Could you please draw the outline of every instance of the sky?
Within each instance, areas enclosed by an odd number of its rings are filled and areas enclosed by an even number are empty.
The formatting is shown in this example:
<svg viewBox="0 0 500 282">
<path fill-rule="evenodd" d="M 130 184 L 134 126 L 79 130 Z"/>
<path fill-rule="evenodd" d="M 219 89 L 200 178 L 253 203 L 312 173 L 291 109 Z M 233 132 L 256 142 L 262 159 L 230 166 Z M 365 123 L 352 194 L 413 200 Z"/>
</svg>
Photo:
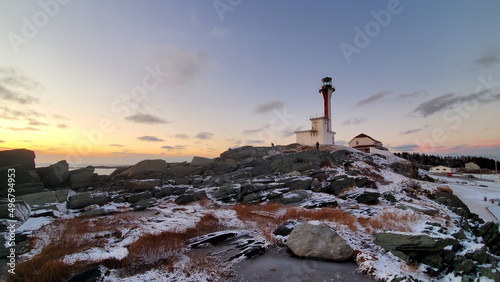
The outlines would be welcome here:
<svg viewBox="0 0 500 282">
<path fill-rule="evenodd" d="M 36 151 L 36 163 L 51 163 L 65 159 L 71 164 L 132 164 L 144 159 L 164 159 L 168 161 L 190 161 L 193 156 L 216 157 L 229 148 L 247 145 L 257 146 L 284 145 L 296 142 L 294 131 L 311 129 L 310 116 L 323 113 L 322 97 L 318 92 L 323 77 L 332 77 L 336 89 L 332 98 L 332 128 L 336 133 L 336 144 L 345 145 L 356 135 L 364 133 L 380 141 L 392 152 L 404 151 L 443 155 L 474 155 L 490 157 L 500 156 L 500 1 L 252 1 L 246 0 L 180 1 L 82 1 L 74 0 L 2 1 L 0 6 L 0 150 L 26 148 Z"/>
</svg>

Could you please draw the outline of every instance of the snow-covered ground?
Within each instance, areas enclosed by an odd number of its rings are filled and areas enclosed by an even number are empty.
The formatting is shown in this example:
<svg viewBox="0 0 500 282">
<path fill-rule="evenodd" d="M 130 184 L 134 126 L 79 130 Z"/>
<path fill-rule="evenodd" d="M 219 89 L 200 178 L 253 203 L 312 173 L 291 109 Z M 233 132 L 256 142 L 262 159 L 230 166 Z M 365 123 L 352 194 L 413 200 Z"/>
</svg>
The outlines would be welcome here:
<svg viewBox="0 0 500 282">
<path fill-rule="evenodd" d="M 500 175 L 472 175 L 476 178 L 462 178 L 458 175 L 454 175 L 451 177 L 441 176 L 430 174 L 431 177 L 436 178 L 444 185 L 450 187 L 457 196 L 468 206 L 471 211 L 477 214 L 486 221 L 490 221 L 499 222 L 500 218 L 500 206 L 497 205 L 500 201 L 500 182 L 493 181 L 491 180 L 500 179 Z M 494 203 L 490 202 L 494 199 Z M 485 201 L 485 196 L 487 200 Z"/>
</svg>

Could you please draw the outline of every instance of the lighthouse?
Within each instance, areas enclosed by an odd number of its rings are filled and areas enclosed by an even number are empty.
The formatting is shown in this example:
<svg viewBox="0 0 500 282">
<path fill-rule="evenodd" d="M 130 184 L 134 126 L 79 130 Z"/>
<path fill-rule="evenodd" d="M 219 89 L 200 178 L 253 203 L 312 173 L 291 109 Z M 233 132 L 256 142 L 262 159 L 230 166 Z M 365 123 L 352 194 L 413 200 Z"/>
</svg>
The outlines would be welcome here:
<svg viewBox="0 0 500 282">
<path fill-rule="evenodd" d="M 335 133 L 331 129 L 331 119 L 332 115 L 331 108 L 331 98 L 335 88 L 332 83 L 332 77 L 324 77 L 321 81 L 321 87 L 318 92 L 322 95 L 323 101 L 323 113 L 321 117 L 321 115 L 311 116 L 310 120 L 311 122 L 311 130 L 295 131 L 296 137 L 296 142 L 303 145 L 307 145 L 311 146 L 316 144 L 317 142 L 320 144 L 334 144 L 334 137 Z"/>
<path fill-rule="evenodd" d="M 324 118 L 326 118 L 327 125 L 327 129 L 331 132 L 331 125 L 330 121 L 331 113 L 331 99 L 332 95 L 335 90 L 335 88 L 332 83 L 332 78 L 330 77 L 326 77 L 321 80 L 322 82 L 322 86 L 319 91 L 319 93 L 323 95 L 322 96 L 324 101 Z"/>
</svg>

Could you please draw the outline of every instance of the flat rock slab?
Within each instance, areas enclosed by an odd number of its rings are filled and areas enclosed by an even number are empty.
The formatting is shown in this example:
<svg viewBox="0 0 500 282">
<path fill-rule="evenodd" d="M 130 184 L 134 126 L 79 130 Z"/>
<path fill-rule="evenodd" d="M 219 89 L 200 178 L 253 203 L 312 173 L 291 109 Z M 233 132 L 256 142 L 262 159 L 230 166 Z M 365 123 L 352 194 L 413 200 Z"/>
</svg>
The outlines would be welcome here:
<svg viewBox="0 0 500 282">
<path fill-rule="evenodd" d="M 231 230 L 225 231 L 216 232 L 200 236 L 190 240 L 190 248 L 196 248 L 209 247 L 206 250 L 210 256 L 217 256 L 223 261 L 231 261 L 242 257 L 251 258 L 261 255 L 265 252 L 264 242 L 249 231 L 239 230 Z"/>
<path fill-rule="evenodd" d="M 458 240 L 454 238 L 446 237 L 433 237 L 426 235 L 421 235 L 403 234 L 387 232 L 383 232 L 377 233 L 375 235 L 374 243 L 381 246 L 387 250 L 408 251 L 421 251 L 432 252 L 439 251 L 443 250 L 446 246 L 452 245 L 458 242 Z"/>
</svg>

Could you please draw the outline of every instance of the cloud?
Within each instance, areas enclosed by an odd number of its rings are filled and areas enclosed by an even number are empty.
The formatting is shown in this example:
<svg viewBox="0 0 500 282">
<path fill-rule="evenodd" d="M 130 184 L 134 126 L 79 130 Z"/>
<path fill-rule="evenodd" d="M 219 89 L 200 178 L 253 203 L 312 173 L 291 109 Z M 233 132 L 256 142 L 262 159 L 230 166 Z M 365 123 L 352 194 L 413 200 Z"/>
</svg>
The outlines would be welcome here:
<svg viewBox="0 0 500 282">
<path fill-rule="evenodd" d="M 365 99 L 358 102 L 355 106 L 355 108 L 361 106 L 374 103 L 380 100 L 386 96 L 392 93 L 391 91 L 380 91 Z"/>
<path fill-rule="evenodd" d="M 185 134 L 175 134 L 174 137 L 180 139 L 189 139 L 189 135 Z"/>
<path fill-rule="evenodd" d="M 281 110 L 285 106 L 285 102 L 277 100 L 271 100 L 266 103 L 258 105 L 254 110 L 255 113 L 263 114 L 269 112 L 270 112 L 276 109 Z"/>
<path fill-rule="evenodd" d="M 56 125 L 58 126 L 57 127 L 61 129 L 65 129 L 70 127 L 65 124 L 60 123 Z"/>
<path fill-rule="evenodd" d="M 25 127 L 21 128 L 13 127 L 0 127 L 1 128 L 12 131 L 39 131 L 39 129 L 32 127 Z"/>
<path fill-rule="evenodd" d="M 138 139 L 142 141 L 151 142 L 160 142 L 165 140 L 158 138 L 154 136 L 142 136 L 137 138 Z"/>
<path fill-rule="evenodd" d="M 416 91 L 411 93 L 399 94 L 396 98 L 397 100 L 401 102 L 412 102 L 414 99 L 419 97 L 420 96 L 427 94 L 425 91 Z"/>
<path fill-rule="evenodd" d="M 33 126 L 48 126 L 49 124 L 39 121 L 35 119 L 29 118 L 27 118 L 25 119 L 29 121 L 28 125 Z"/>
<path fill-rule="evenodd" d="M 211 139 L 214 135 L 213 133 L 205 132 L 201 132 L 199 133 L 195 136 L 194 137 L 198 139 L 203 140 Z"/>
<path fill-rule="evenodd" d="M 449 149 L 453 150 L 457 150 L 471 146 L 468 144 L 461 144 L 456 146 L 455 146 Z"/>
<path fill-rule="evenodd" d="M 474 65 L 481 67 L 489 67 L 494 65 L 498 63 L 500 63 L 500 58 L 496 55 L 485 55 L 479 58 L 474 61 Z"/>
<path fill-rule="evenodd" d="M 39 98 L 33 96 L 32 92 L 40 92 L 44 90 L 43 86 L 35 80 L 25 75 L 23 72 L 16 68 L 10 67 L 0 67 L 0 99 L 14 102 L 22 105 L 39 103 Z"/>
<path fill-rule="evenodd" d="M 13 120 L 18 120 L 22 118 L 45 117 L 46 115 L 42 113 L 37 112 L 33 110 L 27 109 L 19 110 L 15 110 L 10 107 L 0 106 L 0 118 L 4 119 Z"/>
<path fill-rule="evenodd" d="M 419 149 L 419 145 L 415 144 L 406 144 L 408 145 L 403 145 L 391 147 L 392 150 L 397 151 L 415 151 L 418 147 Z"/>
<path fill-rule="evenodd" d="M 367 118 L 349 118 L 349 119 L 343 122 L 342 124 L 345 125 L 357 125 L 363 123 L 367 121 Z"/>
<path fill-rule="evenodd" d="M 398 134 L 400 135 L 406 135 L 416 133 L 421 131 L 423 129 L 413 129 L 411 130 L 403 131 Z"/>
<path fill-rule="evenodd" d="M 31 96 L 29 95 L 23 95 L 23 94 L 16 91 L 11 90 L 1 85 L 0 86 L 0 99 L 5 100 L 16 102 L 20 104 L 29 104 L 38 103 L 40 99 Z"/>
<path fill-rule="evenodd" d="M 126 117 L 125 118 L 125 119 L 136 123 L 155 124 L 160 124 L 169 123 L 169 121 L 167 121 L 159 117 L 148 114 L 143 114 L 139 113 L 134 115 Z"/>
<path fill-rule="evenodd" d="M 186 146 L 184 145 L 179 145 L 171 146 L 165 145 L 167 146 L 162 146 L 161 149 L 166 149 L 168 151 L 179 151 L 186 150 Z"/>
<path fill-rule="evenodd" d="M 500 100 L 500 92 L 497 88 L 495 93 L 492 89 L 487 89 L 480 92 L 463 96 L 458 96 L 454 93 L 450 93 L 442 95 L 422 103 L 416 107 L 413 111 L 413 113 L 419 114 L 425 117 L 444 110 L 453 108 L 455 106 L 466 103 L 476 103 L 480 104 L 492 102 Z"/>
<path fill-rule="evenodd" d="M 4 143 L 6 141 L 0 140 L 0 143 Z"/>
<path fill-rule="evenodd" d="M 123 147 L 123 145 L 119 144 L 109 144 L 109 146 L 118 147 Z"/>
</svg>

